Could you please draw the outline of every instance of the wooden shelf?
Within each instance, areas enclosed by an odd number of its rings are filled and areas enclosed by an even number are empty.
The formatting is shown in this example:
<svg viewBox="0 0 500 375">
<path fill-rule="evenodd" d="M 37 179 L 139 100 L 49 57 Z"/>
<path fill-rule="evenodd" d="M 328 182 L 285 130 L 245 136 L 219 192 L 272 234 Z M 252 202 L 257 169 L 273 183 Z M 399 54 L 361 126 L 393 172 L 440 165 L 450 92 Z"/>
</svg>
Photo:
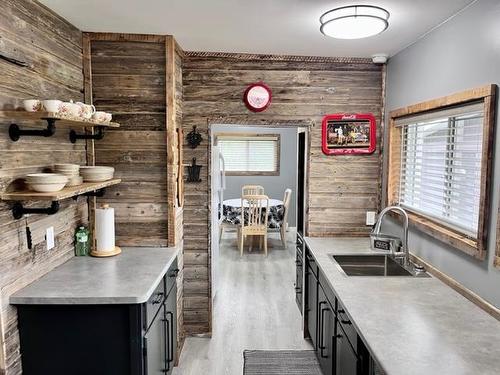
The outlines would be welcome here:
<svg viewBox="0 0 500 375">
<path fill-rule="evenodd" d="M 121 183 L 121 179 L 112 179 L 104 182 L 85 182 L 81 185 L 72 187 L 67 187 L 58 192 L 46 193 L 35 192 L 28 190 L 5 192 L 1 194 L 1 199 L 11 201 L 58 201 L 66 199 L 93 191 L 101 189 Z"/>
<path fill-rule="evenodd" d="M 43 121 L 47 119 L 56 120 L 56 126 L 77 127 L 95 127 L 99 126 L 113 128 L 117 128 L 121 125 L 115 122 L 105 123 L 101 123 L 91 120 L 79 119 L 64 117 L 57 113 L 51 112 L 29 112 L 22 110 L 13 111 L 0 111 L 0 118 L 15 120 L 36 121 Z M 44 123 L 44 127 L 46 126 Z"/>
</svg>

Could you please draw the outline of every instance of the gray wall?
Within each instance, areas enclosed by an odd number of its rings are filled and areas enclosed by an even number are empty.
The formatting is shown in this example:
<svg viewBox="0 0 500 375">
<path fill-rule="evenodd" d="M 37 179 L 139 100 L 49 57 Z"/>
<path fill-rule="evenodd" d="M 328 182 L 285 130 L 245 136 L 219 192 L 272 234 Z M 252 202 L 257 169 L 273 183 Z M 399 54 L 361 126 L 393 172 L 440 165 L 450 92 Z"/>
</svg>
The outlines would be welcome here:
<svg viewBox="0 0 500 375">
<path fill-rule="evenodd" d="M 250 127 L 223 125 L 217 125 L 212 127 L 212 134 L 219 132 L 267 133 L 276 134 L 280 134 L 281 138 L 280 163 L 280 176 L 226 176 L 226 189 L 224 192 L 224 199 L 237 198 L 241 197 L 241 189 L 243 185 L 252 184 L 262 185 L 265 189 L 266 195 L 273 199 L 283 199 L 285 188 L 292 188 L 292 193 L 288 221 L 290 227 L 296 227 L 296 206 L 295 202 L 296 198 L 297 170 L 297 128 L 274 128 Z"/>
<path fill-rule="evenodd" d="M 500 84 L 500 0 L 480 0 L 408 48 L 391 58 L 388 63 L 386 108 L 388 112 L 397 108 L 491 83 Z M 410 249 L 414 252 L 494 305 L 500 308 L 500 271 L 492 266 L 495 249 L 496 226 L 499 200 L 500 170 L 500 130 L 496 134 L 491 210 L 492 215 L 489 225 L 488 256 L 484 262 L 478 261 L 418 231 L 412 231 L 410 235 Z M 394 232 L 397 228 L 393 222 L 390 229 Z M 497 126 L 500 124 L 497 111 Z"/>
</svg>

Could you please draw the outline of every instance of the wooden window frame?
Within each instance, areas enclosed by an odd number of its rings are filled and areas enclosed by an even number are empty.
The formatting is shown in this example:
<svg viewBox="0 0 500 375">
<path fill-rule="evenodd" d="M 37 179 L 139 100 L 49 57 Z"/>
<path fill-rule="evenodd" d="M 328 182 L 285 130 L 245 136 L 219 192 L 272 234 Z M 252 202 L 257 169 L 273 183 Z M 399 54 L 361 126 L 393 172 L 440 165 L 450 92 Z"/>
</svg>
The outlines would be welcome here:
<svg viewBox="0 0 500 375">
<path fill-rule="evenodd" d="M 413 212 L 408 212 L 410 225 L 478 259 L 485 259 L 487 243 L 489 214 L 491 173 L 493 144 L 493 133 L 495 122 L 495 108 L 496 86 L 493 84 L 468 90 L 432 100 L 419 103 L 391 111 L 389 116 L 388 167 L 386 190 L 388 205 L 398 205 L 399 200 L 398 191 L 401 163 L 401 128 L 395 126 L 396 119 L 422 114 L 428 112 L 445 109 L 452 106 L 463 105 L 473 102 L 483 102 L 484 108 L 481 172 L 481 188 L 479 206 L 479 217 L 477 238 L 473 238 L 427 216 Z"/>
<path fill-rule="evenodd" d="M 239 133 L 217 133 L 215 137 L 215 144 L 217 144 L 219 138 L 222 137 L 277 137 L 277 167 L 275 171 L 226 171 L 226 176 L 280 176 L 281 149 L 281 134 L 261 133 Z"/>
</svg>

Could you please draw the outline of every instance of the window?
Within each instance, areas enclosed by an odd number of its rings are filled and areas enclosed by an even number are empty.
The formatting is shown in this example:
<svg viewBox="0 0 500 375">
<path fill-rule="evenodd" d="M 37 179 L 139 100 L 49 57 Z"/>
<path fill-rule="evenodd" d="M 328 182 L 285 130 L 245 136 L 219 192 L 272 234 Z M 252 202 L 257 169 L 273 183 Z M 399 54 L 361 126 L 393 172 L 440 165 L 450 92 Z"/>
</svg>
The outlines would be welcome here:
<svg viewBox="0 0 500 375">
<path fill-rule="evenodd" d="M 279 175 L 280 153 L 280 136 L 276 134 L 226 134 L 217 136 L 217 141 L 225 161 L 226 174 L 235 176 L 240 175 Z"/>
<path fill-rule="evenodd" d="M 486 238 L 485 222 L 488 215 L 488 185 L 490 170 L 491 135 L 493 114 L 492 97 L 494 89 L 490 86 L 481 89 L 477 89 L 409 107 L 391 112 L 389 155 L 388 203 L 399 205 L 409 212 L 410 221 L 425 232 L 437 237 L 474 256 L 483 258 Z"/>
</svg>

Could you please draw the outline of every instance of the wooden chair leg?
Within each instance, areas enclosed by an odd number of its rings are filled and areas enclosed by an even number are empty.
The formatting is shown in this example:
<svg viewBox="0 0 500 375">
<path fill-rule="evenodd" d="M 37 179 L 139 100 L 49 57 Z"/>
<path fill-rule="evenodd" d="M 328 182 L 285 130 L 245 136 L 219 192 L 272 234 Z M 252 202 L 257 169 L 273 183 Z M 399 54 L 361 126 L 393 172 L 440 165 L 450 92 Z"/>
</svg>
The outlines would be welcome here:
<svg viewBox="0 0 500 375">
<path fill-rule="evenodd" d="M 283 228 L 281 229 L 280 230 L 280 235 L 283 246 L 283 248 L 287 249 L 285 248 L 287 247 L 286 244 L 286 232 Z"/>
<path fill-rule="evenodd" d="M 263 240 L 263 236 L 259 236 L 259 250 L 262 250 Z"/>
<path fill-rule="evenodd" d="M 241 233 L 240 236 L 240 243 L 239 241 L 240 249 L 240 256 L 243 256 L 244 241 L 244 237 L 245 237 L 243 233 Z"/>
<path fill-rule="evenodd" d="M 264 246 L 265 254 L 267 257 L 268 253 L 267 237 L 267 234 L 263 236 L 264 238 Z"/>
</svg>

